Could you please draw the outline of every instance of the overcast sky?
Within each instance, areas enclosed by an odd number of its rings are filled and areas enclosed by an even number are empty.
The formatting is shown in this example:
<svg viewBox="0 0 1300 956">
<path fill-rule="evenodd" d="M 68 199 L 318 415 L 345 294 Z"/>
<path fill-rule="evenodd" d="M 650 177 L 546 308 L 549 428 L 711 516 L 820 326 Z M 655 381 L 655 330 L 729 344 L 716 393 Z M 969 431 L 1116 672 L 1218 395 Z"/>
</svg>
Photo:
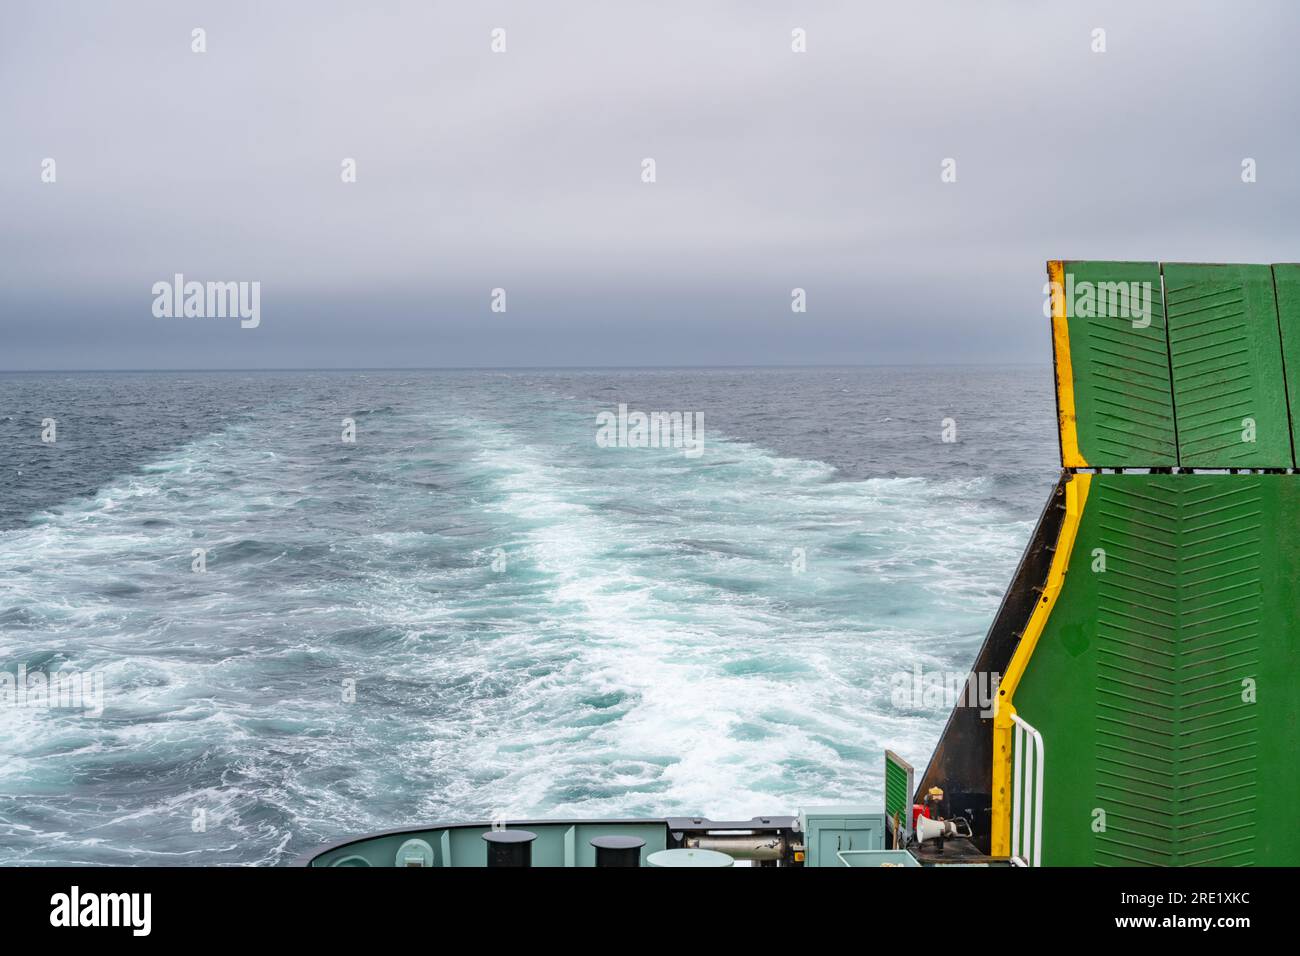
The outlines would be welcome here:
<svg viewBox="0 0 1300 956">
<path fill-rule="evenodd" d="M 1045 259 L 1057 257 L 1271 262 L 1300 260 L 1300 14 L 1292 3 L 811 2 L 530 0 L 519 2 L 64 2 L 7 0 L 0 9 L 0 369 L 1048 362 L 1050 347 L 1041 302 Z M 261 326 L 243 330 L 236 319 L 155 318 L 151 286 L 180 272 L 188 279 L 261 282 Z M 807 289 L 807 313 L 791 313 L 792 288 Z M 494 287 L 506 289 L 507 313 L 489 310 Z M 941 161 L 956 159 L 957 182 L 941 183 Z M 1241 182 L 1244 157 L 1256 159 L 1258 182 Z M 791 52 L 793 29 L 807 30 L 807 53 Z M 491 52 L 491 30 L 505 28 L 506 53 Z M 356 158 L 357 183 L 340 180 L 345 157 Z M 206 30 L 206 53 L 191 52 L 193 28 Z M 657 182 L 641 182 L 643 158 L 655 159 Z M 55 159 L 57 182 L 41 182 L 43 159 Z M 1106 53 L 1092 52 L 1096 27 L 1105 29 Z"/>
</svg>

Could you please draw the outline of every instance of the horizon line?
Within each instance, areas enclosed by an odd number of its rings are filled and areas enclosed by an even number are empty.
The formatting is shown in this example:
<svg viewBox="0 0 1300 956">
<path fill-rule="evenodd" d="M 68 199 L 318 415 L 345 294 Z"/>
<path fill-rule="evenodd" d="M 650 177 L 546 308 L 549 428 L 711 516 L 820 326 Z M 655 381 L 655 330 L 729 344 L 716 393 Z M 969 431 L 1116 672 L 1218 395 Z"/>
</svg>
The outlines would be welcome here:
<svg viewBox="0 0 1300 956">
<path fill-rule="evenodd" d="M 677 371 L 698 370 L 882 368 L 973 368 L 1032 367 L 1051 365 L 1048 361 L 1038 362 L 966 362 L 944 363 L 903 362 L 881 363 L 837 363 L 654 365 L 507 365 L 499 366 L 477 365 L 451 366 L 345 366 L 166 368 L 64 368 L 0 369 L 0 374 L 50 374 L 85 373 L 108 374 L 151 373 L 278 372 L 475 371 L 546 371 L 653 370 Z"/>
</svg>

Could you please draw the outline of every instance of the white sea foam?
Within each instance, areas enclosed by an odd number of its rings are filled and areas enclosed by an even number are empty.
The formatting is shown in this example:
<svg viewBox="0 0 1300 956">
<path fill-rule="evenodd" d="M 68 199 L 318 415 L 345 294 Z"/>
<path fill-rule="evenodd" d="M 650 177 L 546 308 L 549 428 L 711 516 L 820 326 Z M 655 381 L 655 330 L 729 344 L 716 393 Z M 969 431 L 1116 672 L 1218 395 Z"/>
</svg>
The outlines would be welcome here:
<svg viewBox="0 0 1300 956">
<path fill-rule="evenodd" d="M 890 676 L 918 661 L 948 670 L 969 662 L 1029 528 L 985 503 L 987 480 L 843 479 L 829 463 L 786 457 L 712 433 L 698 461 L 652 450 L 592 448 L 587 415 L 551 408 L 542 432 L 441 412 L 384 409 L 362 432 L 365 443 L 342 451 L 274 420 L 200 440 L 0 538 L 1 657 L 26 662 L 53 651 L 77 666 L 106 672 L 106 717 L 91 728 L 56 713 L 0 712 L 8 760 L 0 763 L 0 861 L 277 861 L 290 845 L 420 820 L 542 815 L 707 813 L 718 817 L 792 811 L 804 802 L 878 799 L 885 745 L 923 761 L 946 715 L 900 712 L 890 704 Z M 189 570 L 193 547 L 208 549 L 206 573 Z M 209 831 L 190 829 L 194 810 L 206 810 Z M 793 549 L 805 551 L 806 571 L 792 571 Z M 343 702 L 343 681 L 355 680 L 356 702 Z M 489 567 L 495 551 L 506 555 L 503 572 Z"/>
</svg>

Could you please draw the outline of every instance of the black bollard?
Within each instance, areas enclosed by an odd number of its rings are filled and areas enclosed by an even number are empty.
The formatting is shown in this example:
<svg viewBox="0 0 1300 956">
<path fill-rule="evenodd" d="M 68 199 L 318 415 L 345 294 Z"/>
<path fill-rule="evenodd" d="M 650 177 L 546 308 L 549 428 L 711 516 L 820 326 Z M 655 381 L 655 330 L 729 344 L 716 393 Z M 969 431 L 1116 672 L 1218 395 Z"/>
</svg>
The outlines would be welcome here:
<svg viewBox="0 0 1300 956">
<path fill-rule="evenodd" d="M 531 844 L 536 838 L 536 834 L 530 831 L 519 829 L 488 830 L 482 837 L 487 843 L 487 868 L 503 867 L 531 867 Z"/>
<path fill-rule="evenodd" d="M 590 843 L 595 849 L 596 860 L 595 866 L 600 868 L 607 867 L 640 867 L 641 848 L 645 846 L 645 841 L 639 838 L 624 836 L 604 836 L 592 839 Z"/>
</svg>

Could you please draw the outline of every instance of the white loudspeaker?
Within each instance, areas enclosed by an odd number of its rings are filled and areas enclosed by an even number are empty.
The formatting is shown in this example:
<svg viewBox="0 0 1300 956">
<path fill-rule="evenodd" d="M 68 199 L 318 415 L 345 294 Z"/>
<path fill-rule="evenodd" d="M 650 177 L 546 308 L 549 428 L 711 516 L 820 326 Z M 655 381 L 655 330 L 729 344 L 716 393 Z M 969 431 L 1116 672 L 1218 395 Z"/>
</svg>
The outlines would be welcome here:
<svg viewBox="0 0 1300 956">
<path fill-rule="evenodd" d="M 947 838 L 963 837 L 968 838 L 972 835 L 969 825 L 962 817 L 955 820 L 935 820 L 921 815 L 916 822 L 916 833 L 918 842 L 922 843 L 942 837 Z"/>
</svg>

